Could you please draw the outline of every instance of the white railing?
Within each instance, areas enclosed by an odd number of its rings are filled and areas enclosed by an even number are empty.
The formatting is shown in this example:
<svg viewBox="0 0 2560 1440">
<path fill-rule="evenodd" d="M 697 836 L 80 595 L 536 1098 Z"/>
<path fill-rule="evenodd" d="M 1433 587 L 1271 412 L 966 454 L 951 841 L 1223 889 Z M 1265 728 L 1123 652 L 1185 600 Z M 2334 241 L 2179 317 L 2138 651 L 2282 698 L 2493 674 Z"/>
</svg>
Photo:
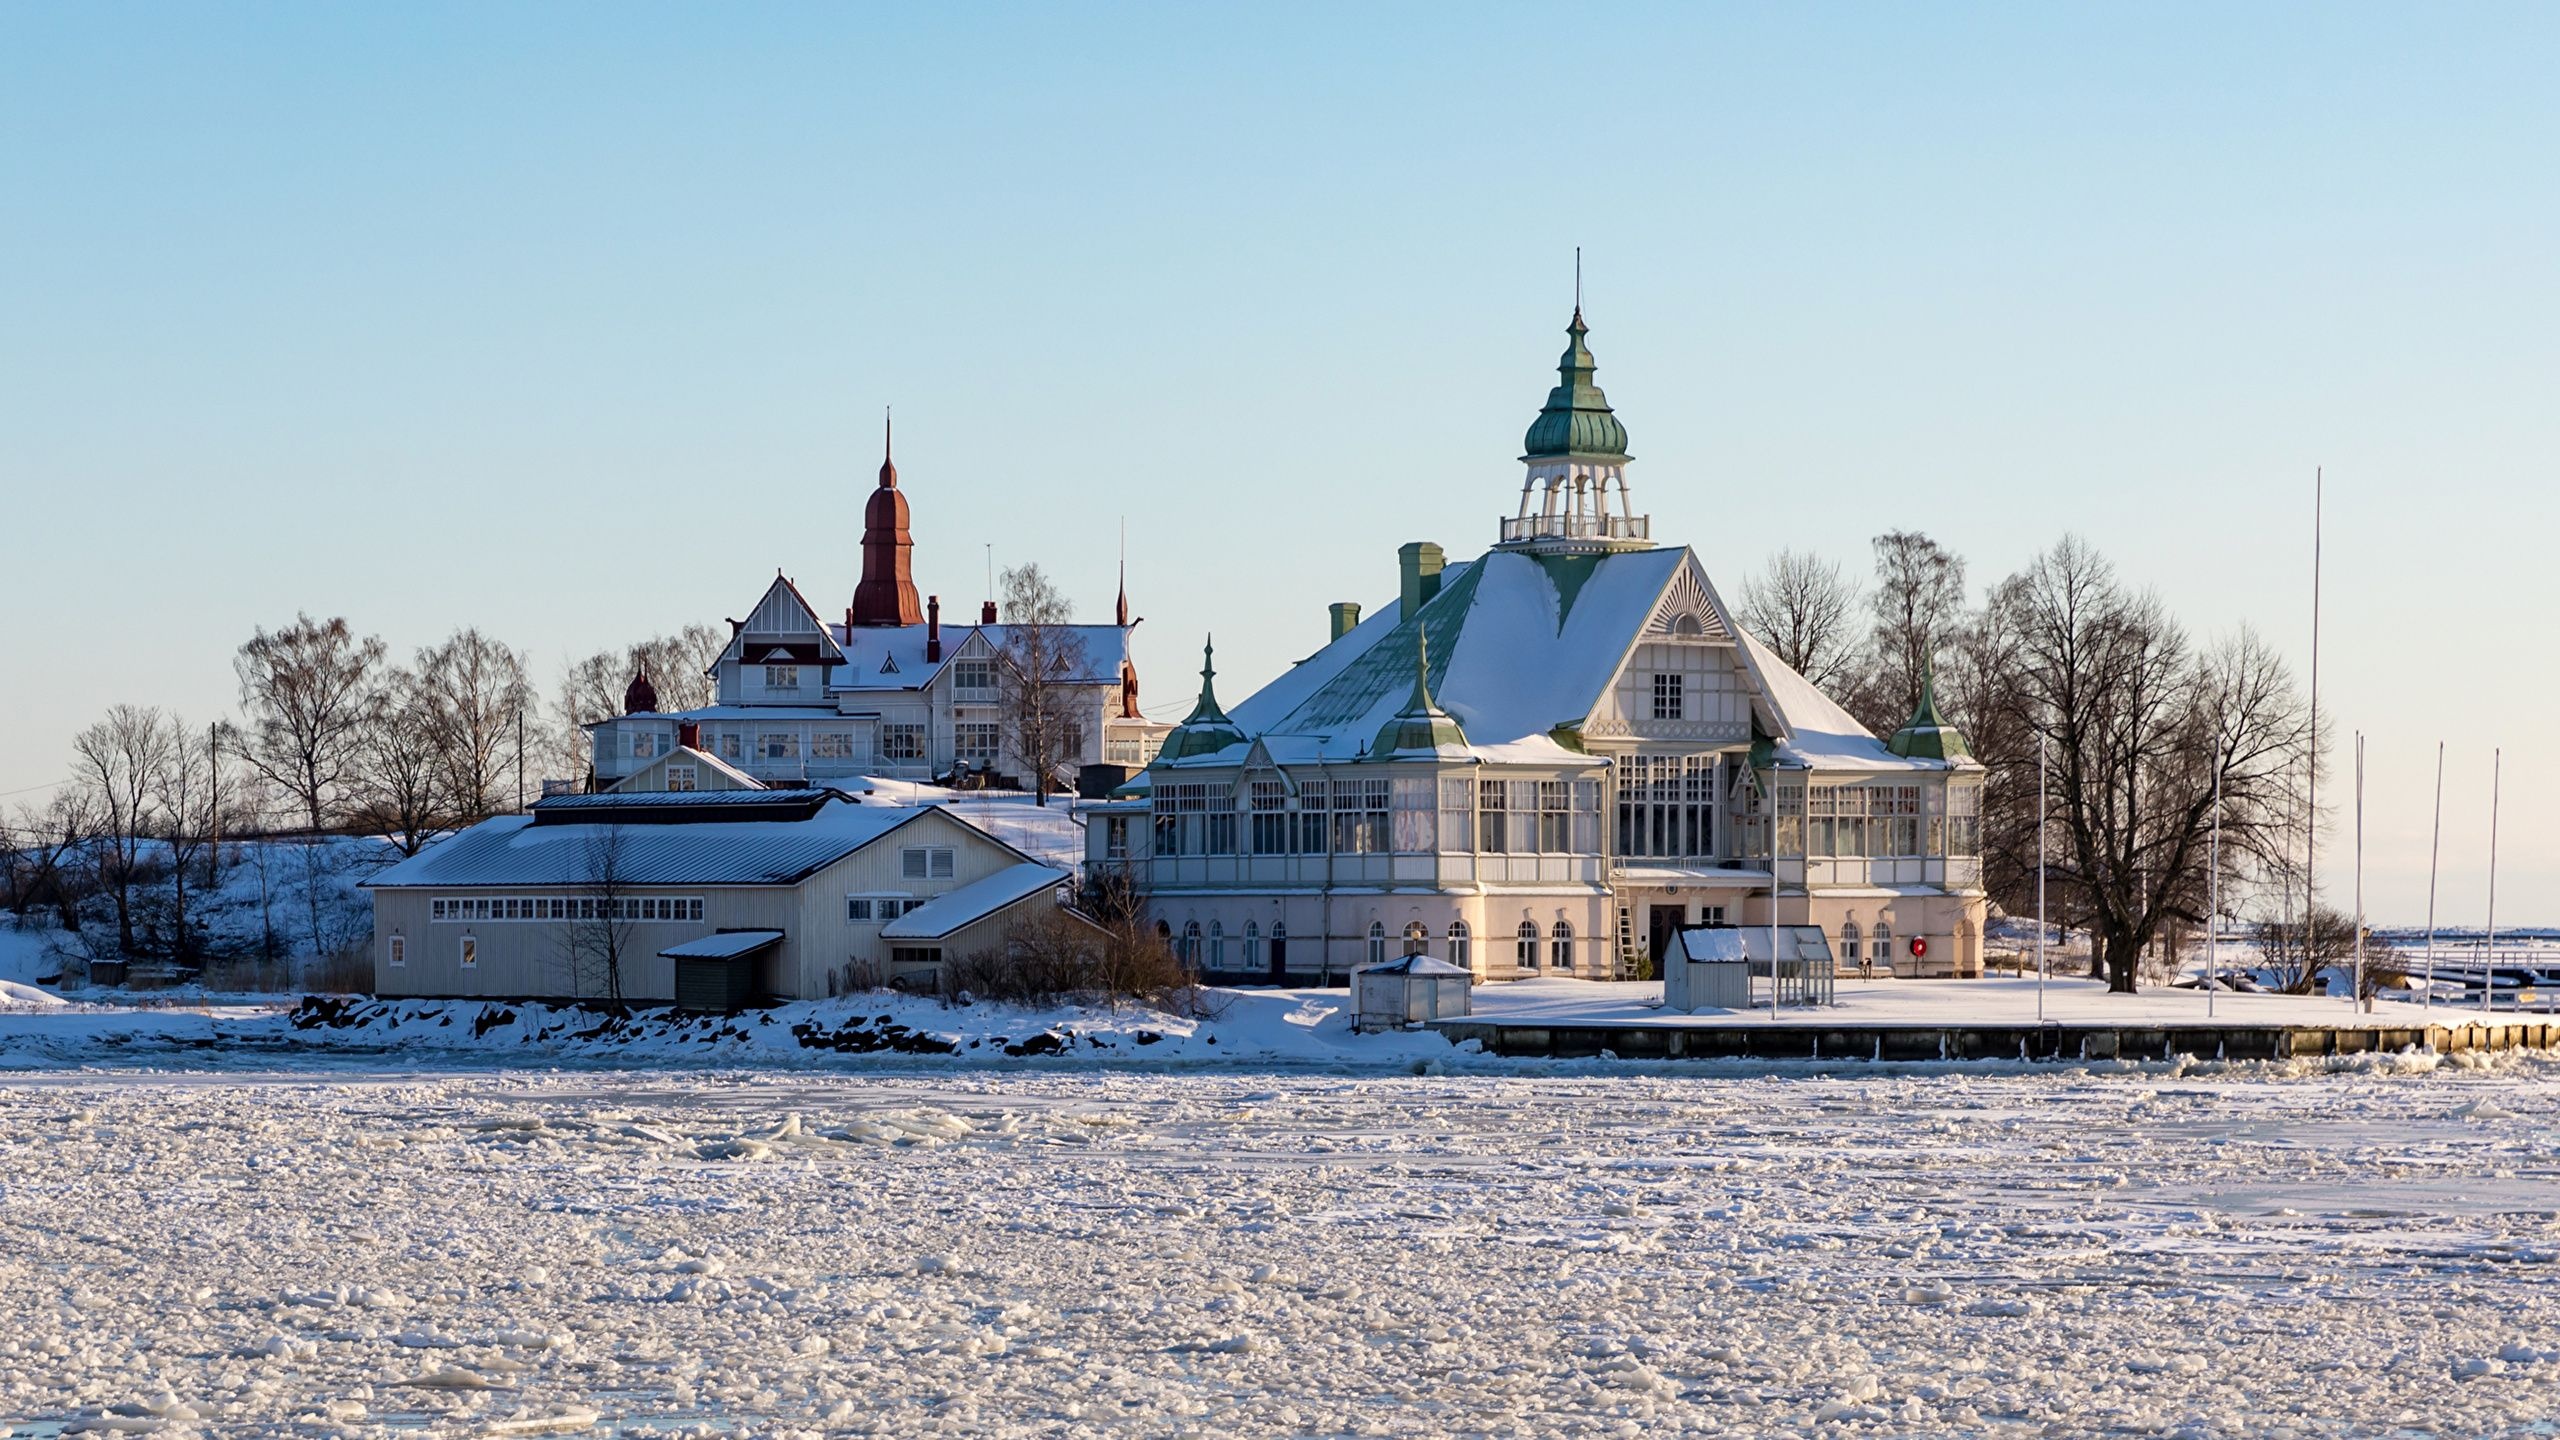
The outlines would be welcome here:
<svg viewBox="0 0 2560 1440">
<path fill-rule="evenodd" d="M 1538 515 L 1503 518 L 1501 522 L 1501 537 L 1505 543 L 1547 539 L 1649 540 L 1650 516 L 1597 515 Z"/>
</svg>

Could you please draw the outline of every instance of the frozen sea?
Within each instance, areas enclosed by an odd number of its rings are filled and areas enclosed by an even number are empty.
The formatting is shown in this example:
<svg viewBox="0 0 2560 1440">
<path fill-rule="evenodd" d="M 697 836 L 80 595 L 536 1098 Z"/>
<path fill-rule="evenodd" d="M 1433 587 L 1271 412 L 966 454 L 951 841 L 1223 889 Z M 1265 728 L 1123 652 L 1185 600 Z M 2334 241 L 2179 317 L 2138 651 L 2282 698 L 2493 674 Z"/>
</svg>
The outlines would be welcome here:
<svg viewBox="0 0 2560 1440">
<path fill-rule="evenodd" d="M 2411 1056 L 2352 1071 L 1713 1073 L 1401 1076 L 1050 1070 L 768 1076 L 696 1071 L 202 1074 L 78 1071 L 0 1077 L 0 1429 L 24 1435 L 844 1434 L 1014 1436 L 1934 1435 L 2547 1436 L 2560 1400 L 2560 1066 L 2532 1059 L 2461 1068 Z"/>
</svg>

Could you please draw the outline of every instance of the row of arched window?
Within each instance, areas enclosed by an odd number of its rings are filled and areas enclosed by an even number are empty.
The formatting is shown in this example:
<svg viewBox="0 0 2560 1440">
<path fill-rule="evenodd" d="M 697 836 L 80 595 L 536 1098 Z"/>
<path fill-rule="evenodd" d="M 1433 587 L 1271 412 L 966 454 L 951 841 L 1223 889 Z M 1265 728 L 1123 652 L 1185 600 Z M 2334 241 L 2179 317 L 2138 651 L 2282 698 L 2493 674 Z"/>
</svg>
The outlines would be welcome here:
<svg viewBox="0 0 2560 1440">
<path fill-rule="evenodd" d="M 1544 930 L 1533 920 L 1523 920 L 1516 933 L 1516 964 L 1523 970 L 1572 969 L 1575 932 L 1569 922 L 1558 921 L 1551 930 Z M 1221 921 L 1213 920 L 1204 928 L 1197 920 L 1187 922 L 1176 943 L 1177 953 L 1186 964 L 1215 971 L 1228 969 L 1228 937 Z M 1247 921 L 1242 932 L 1240 964 L 1236 968 L 1250 971 L 1263 969 L 1265 936 L 1258 922 Z M 1446 933 L 1449 962 L 1472 969 L 1472 931 L 1465 921 L 1452 921 Z M 1379 964 L 1388 959 L 1389 933 L 1383 921 L 1372 921 L 1366 937 L 1366 963 Z M 1418 920 L 1406 924 L 1402 933 L 1410 954 L 1428 944 L 1429 930 Z M 1286 943 L 1286 925 L 1274 922 L 1267 937 L 1274 947 Z M 1844 944 L 1854 946 L 1855 940 L 1844 938 Z M 1845 935 L 1855 936 L 1854 924 Z"/>
<path fill-rule="evenodd" d="M 1872 950 L 1862 950 L 1862 932 L 1857 922 L 1852 919 L 1843 922 L 1840 933 L 1841 961 L 1849 964 L 1889 962 L 1891 957 L 1892 931 L 1888 923 L 1880 920 L 1875 925 L 1871 937 Z"/>
</svg>

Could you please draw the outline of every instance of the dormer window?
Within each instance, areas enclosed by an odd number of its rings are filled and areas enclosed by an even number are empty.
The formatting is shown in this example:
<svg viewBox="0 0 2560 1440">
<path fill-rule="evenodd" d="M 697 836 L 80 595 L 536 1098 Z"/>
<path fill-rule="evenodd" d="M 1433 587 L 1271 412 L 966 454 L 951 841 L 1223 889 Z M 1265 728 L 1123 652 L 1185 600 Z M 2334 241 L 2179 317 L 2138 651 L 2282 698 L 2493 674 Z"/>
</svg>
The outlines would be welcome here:
<svg viewBox="0 0 2560 1440">
<path fill-rule="evenodd" d="M 764 667 L 766 690 L 797 691 L 801 684 L 801 667 L 794 665 L 769 664 Z"/>
<path fill-rule="evenodd" d="M 670 764 L 665 771 L 665 789 L 670 792 L 691 792 L 698 788 L 698 767 L 692 764 Z"/>
<path fill-rule="evenodd" d="M 995 672 L 993 660 L 986 658 L 957 659 L 953 665 L 953 681 L 955 689 L 964 693 L 983 693 L 995 689 Z"/>
</svg>

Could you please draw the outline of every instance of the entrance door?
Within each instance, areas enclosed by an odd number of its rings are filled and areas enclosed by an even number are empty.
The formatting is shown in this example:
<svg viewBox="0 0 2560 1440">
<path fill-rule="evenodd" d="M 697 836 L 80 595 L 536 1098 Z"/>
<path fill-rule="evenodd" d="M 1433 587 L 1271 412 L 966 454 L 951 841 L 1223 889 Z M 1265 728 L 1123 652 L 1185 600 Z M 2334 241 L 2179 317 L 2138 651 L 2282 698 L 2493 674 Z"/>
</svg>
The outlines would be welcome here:
<svg viewBox="0 0 2560 1440">
<path fill-rule="evenodd" d="M 1653 905 L 1648 909 L 1649 953 L 1653 958 L 1657 976 L 1670 954 L 1676 932 L 1686 925 L 1686 907 L 1677 905 Z"/>
</svg>

